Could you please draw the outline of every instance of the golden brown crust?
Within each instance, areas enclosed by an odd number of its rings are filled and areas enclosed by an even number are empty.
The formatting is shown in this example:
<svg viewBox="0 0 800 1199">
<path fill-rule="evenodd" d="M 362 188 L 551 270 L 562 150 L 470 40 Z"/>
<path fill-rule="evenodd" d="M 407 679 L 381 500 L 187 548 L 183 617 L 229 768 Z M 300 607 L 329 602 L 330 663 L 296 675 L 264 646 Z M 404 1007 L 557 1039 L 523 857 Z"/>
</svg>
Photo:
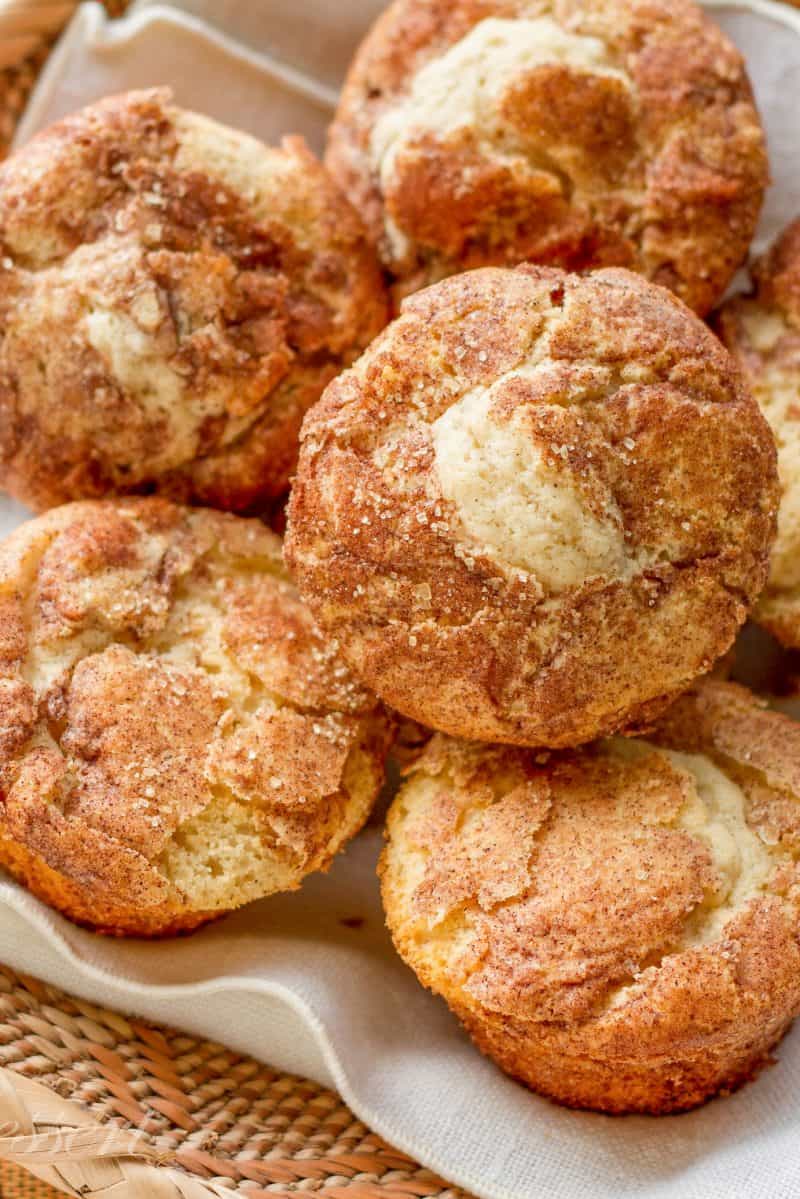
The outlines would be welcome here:
<svg viewBox="0 0 800 1199">
<path fill-rule="evenodd" d="M 575 270 L 614 265 L 637 269 L 676 292 L 700 314 L 712 308 L 746 254 L 759 213 L 768 172 L 764 139 L 742 56 L 692 0 L 397 0 L 374 25 L 355 57 L 330 134 L 326 164 L 365 217 L 400 296 L 463 268 L 535 261 Z"/>
<path fill-rule="evenodd" d="M 681 699 L 648 741 L 615 741 L 553 754 L 468 744 L 437 735 L 416 763 L 390 811 L 381 869 L 384 904 L 395 944 L 425 985 L 442 994 L 482 1049 L 511 1074 L 562 1103 L 612 1112 L 685 1110 L 752 1077 L 800 1009 L 800 877 L 796 861 L 800 808 L 800 725 L 762 709 L 751 694 L 731 684 L 706 680 Z"/>
<path fill-rule="evenodd" d="M 135 894 L 131 891 L 121 904 L 111 899 L 102 901 L 90 892 L 83 879 L 75 880 L 51 868 L 43 859 L 12 838 L 0 832 L 0 865 L 36 896 L 75 923 L 108 936 L 135 936 L 141 938 L 164 938 L 191 933 L 226 914 L 219 911 L 184 911 L 172 901 L 150 903 L 131 916 L 131 904 Z"/>
<path fill-rule="evenodd" d="M 776 437 L 782 495 L 778 517 L 778 532 L 772 555 L 770 577 L 753 617 L 789 648 L 800 648 L 800 218 L 791 224 L 752 269 L 753 289 L 749 294 L 734 297 L 717 312 L 714 324 L 726 346 L 736 358 Z"/>
<path fill-rule="evenodd" d="M 159 498 L 68 504 L 22 526 L 0 548 L 0 602 L 4 615 L 0 654 L 0 861 L 36 893 L 72 918 L 111 933 L 153 935 L 188 929 L 252 898 L 297 886 L 309 871 L 327 868 L 336 851 L 362 826 L 381 782 L 388 726 L 375 701 L 352 679 L 330 642 L 322 638 L 283 571 L 280 540 L 260 523 L 210 511 L 181 508 Z"/>
<path fill-rule="evenodd" d="M 76 113 L 41 133 L 0 168 L 0 309 L 4 335 L 0 355 L 0 482 L 36 509 L 77 498 L 150 491 L 233 510 L 249 510 L 286 490 L 295 463 L 301 418 L 331 378 L 365 346 L 386 321 L 386 300 L 378 266 L 359 219 L 300 138 L 287 138 L 277 150 L 174 105 L 167 88 L 115 96 Z"/>
<path fill-rule="evenodd" d="M 426 725 L 464 737 L 524 744 L 572 745 L 649 720 L 727 649 L 764 582 L 777 498 L 773 439 L 728 355 L 700 321 L 670 294 L 625 271 L 606 271 L 584 278 L 527 266 L 510 272 L 490 267 L 447 280 L 405 301 L 402 314 L 349 371 L 333 382 L 306 421 L 297 479 L 290 502 L 286 553 L 303 595 L 323 625 L 337 637 L 356 672 L 394 708 Z M 714 470 L 709 470 L 708 445 L 714 445 Z"/>
</svg>

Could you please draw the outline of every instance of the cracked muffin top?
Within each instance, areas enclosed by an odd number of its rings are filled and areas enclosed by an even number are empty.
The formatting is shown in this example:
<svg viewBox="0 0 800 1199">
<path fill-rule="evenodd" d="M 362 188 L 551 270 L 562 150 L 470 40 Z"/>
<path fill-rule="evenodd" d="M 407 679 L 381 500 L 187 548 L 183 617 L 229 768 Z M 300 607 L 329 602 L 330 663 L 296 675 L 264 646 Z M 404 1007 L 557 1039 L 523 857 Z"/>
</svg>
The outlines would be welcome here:
<svg viewBox="0 0 800 1199">
<path fill-rule="evenodd" d="M 738 360 L 753 393 L 771 427 L 777 443 L 778 465 L 782 492 L 778 517 L 778 533 L 772 553 L 769 581 L 753 616 L 789 647 L 800 648 L 800 218 L 791 225 L 752 269 L 754 287 L 750 294 L 734 297 L 718 312 L 714 323 L 725 344 Z"/>
<path fill-rule="evenodd" d="M 204 510 L 188 510 L 161 499 L 123 499 L 67 504 L 25 524 L 0 547 L 0 860 L 54 906 L 107 931 L 153 933 L 191 927 L 214 914 L 275 891 L 294 888 L 308 872 L 325 867 L 365 820 L 381 782 L 387 724 L 374 699 L 355 682 L 330 641 L 321 636 L 282 568 L 280 540 L 259 522 Z"/>
<path fill-rule="evenodd" d="M 700 314 L 710 310 L 745 256 L 756 225 L 768 173 L 764 136 L 741 55 L 692 0 L 396 0 L 376 23 L 355 57 L 330 134 L 327 165 L 368 223 L 399 296 L 466 268 L 533 261 L 575 270 L 612 265 L 633 268 L 677 293 Z"/>
<path fill-rule="evenodd" d="M 300 138 L 288 138 L 276 149 L 173 104 L 168 89 L 119 95 L 91 106 L 44 131 L 0 167 L 0 484 L 36 509 L 73 499 L 156 489 L 175 498 L 236 510 L 251 509 L 286 490 L 295 461 L 301 417 L 329 381 L 386 323 L 386 301 L 379 269 L 360 220 Z"/>
<path fill-rule="evenodd" d="M 615 739 L 578 750 L 549 753 L 471 744 L 437 735 L 417 760 L 390 811 L 381 870 L 387 919 L 400 952 L 425 984 L 445 996 L 484 1049 L 531 1085 L 566 1103 L 612 1110 L 666 1110 L 694 1105 L 723 1085 L 742 1079 L 800 1010 L 800 873 L 800 724 L 762 708 L 749 692 L 732 685 L 708 680 L 680 699 L 646 740 Z"/>
<path fill-rule="evenodd" d="M 546 267 L 486 268 L 448 279 L 406 299 L 401 315 L 351 368 L 331 384 L 305 423 L 297 480 L 290 501 L 286 557 L 319 621 L 337 637 L 357 674 L 396 709 L 432 728 L 480 740 L 559 746 L 576 744 L 649 719 L 727 649 L 764 582 L 777 505 L 775 451 L 771 434 L 731 358 L 706 326 L 670 293 L 627 271 L 609 269 L 583 278 Z"/>
</svg>

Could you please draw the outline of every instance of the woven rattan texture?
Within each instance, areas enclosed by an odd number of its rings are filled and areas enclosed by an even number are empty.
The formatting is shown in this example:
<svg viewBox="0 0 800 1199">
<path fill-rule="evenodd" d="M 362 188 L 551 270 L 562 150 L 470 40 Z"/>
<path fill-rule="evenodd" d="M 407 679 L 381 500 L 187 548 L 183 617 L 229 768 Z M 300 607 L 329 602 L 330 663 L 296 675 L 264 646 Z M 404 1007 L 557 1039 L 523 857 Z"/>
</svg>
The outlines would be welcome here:
<svg viewBox="0 0 800 1199">
<path fill-rule="evenodd" d="M 0 158 L 6 153 L 35 80 L 48 55 L 54 41 L 76 6 L 75 2 L 59 3 L 48 0 L 0 0 L 0 133 Z M 119 15 L 127 8 L 128 0 L 103 0 L 104 6 L 111 15 Z"/>
<path fill-rule="evenodd" d="M 58 1192 L 26 1171 L 10 1163 L 0 1161 L 0 1199 L 60 1199 Z"/>
<path fill-rule="evenodd" d="M 59 1199 L 59 1193 L 43 1182 L 19 1167 L 8 1162 L 0 1161 L 0 1199 Z"/>
<path fill-rule="evenodd" d="M 386 1144 L 357 1120 L 337 1095 L 310 1082 L 280 1073 L 210 1042 L 127 1018 L 66 995 L 50 986 L 0 967 L 0 1064 L 41 1083 L 78 1104 L 97 1121 L 144 1132 L 151 1146 L 189 1174 L 226 1185 L 251 1199 L 280 1195 L 318 1195 L 330 1199 L 407 1199 L 411 1196 L 466 1199 L 465 1193 L 450 1187 Z"/>
</svg>

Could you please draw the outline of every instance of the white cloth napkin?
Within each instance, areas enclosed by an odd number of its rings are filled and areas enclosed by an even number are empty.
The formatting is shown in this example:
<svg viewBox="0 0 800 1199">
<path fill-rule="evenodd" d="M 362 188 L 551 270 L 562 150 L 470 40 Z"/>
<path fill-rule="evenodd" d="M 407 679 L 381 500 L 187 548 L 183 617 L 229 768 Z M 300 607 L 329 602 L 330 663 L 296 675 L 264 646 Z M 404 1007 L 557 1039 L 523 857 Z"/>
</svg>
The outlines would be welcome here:
<svg viewBox="0 0 800 1199">
<path fill-rule="evenodd" d="M 565 1111 L 513 1084 L 473 1049 L 442 1002 L 425 993 L 394 953 L 384 928 L 374 871 L 381 833 L 374 824 L 340 857 L 330 875 L 310 878 L 298 893 L 265 900 L 187 939 L 157 944 L 108 941 L 75 928 L 11 883 L 0 879 L 0 960 L 89 999 L 187 1029 L 337 1088 L 358 1115 L 390 1142 L 483 1199 L 719 1199 L 798 1199 L 800 1192 L 797 1103 L 800 1099 L 800 1029 L 779 1048 L 780 1063 L 737 1094 L 681 1117 L 613 1118 Z M 169 82 L 180 100 L 270 139 L 300 129 L 317 148 L 352 43 L 378 6 L 376 0 L 224 0 L 184 0 L 184 14 L 141 0 L 126 20 L 109 24 L 98 4 L 84 4 L 45 74 L 23 122 L 22 137 L 64 112 L 111 90 Z M 768 127 L 774 177 L 759 242 L 800 211 L 800 141 L 796 116 L 800 97 L 800 13 L 766 0 L 707 3 L 748 56 L 760 104 Z M 0 533 L 13 527 L 24 515 L 20 507 L 0 498 Z"/>
</svg>

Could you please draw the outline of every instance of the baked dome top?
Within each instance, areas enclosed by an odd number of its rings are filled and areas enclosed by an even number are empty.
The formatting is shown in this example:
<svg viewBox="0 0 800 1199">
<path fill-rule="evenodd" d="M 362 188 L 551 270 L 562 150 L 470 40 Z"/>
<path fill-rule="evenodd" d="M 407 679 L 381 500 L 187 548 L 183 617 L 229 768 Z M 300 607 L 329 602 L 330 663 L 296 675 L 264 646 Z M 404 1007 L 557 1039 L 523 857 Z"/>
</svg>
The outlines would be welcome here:
<svg viewBox="0 0 800 1199">
<path fill-rule="evenodd" d="M 626 271 L 606 270 L 582 278 L 545 267 L 489 268 L 452 277 L 406 300 L 401 315 L 351 368 L 332 383 L 305 423 L 298 474 L 290 503 L 286 552 L 302 593 L 365 682 L 405 715 L 454 735 L 527 744 L 569 745 L 647 719 L 727 649 L 764 581 L 777 501 L 773 437 L 729 355 L 702 322 L 671 294 Z"/>
<path fill-rule="evenodd" d="M 768 173 L 764 138 L 742 57 L 717 26 L 690 0 L 396 0 L 377 21 L 355 57 L 330 134 L 327 164 L 366 219 L 400 295 L 452 273 L 488 264 L 509 265 L 528 260 L 576 270 L 611 265 L 631 267 L 675 291 L 699 313 L 711 309 L 745 256 L 755 228 Z"/>
<path fill-rule="evenodd" d="M 181 508 L 161 499 L 122 499 L 67 504 L 23 525 L 0 548 L 0 858 L 49 901 L 75 918 L 115 931 L 152 933 L 184 927 L 274 891 L 294 888 L 309 871 L 326 867 L 342 844 L 363 825 L 382 780 L 388 725 L 375 700 L 354 680 L 331 641 L 321 635 L 284 571 L 279 538 L 259 522 L 207 510 Z"/>
<path fill-rule="evenodd" d="M 777 537 L 772 551 L 769 580 L 754 612 L 754 618 L 769 629 L 788 646 L 800 649 L 800 219 L 792 223 L 753 267 L 753 289 L 750 294 L 737 296 L 727 302 L 716 316 L 715 325 L 728 349 L 734 354 L 757 401 L 776 438 L 781 489 Z"/>
<path fill-rule="evenodd" d="M 158 490 L 173 497 L 243 511 L 285 491 L 294 466 L 301 418 L 331 378 L 360 351 L 386 321 L 386 300 L 377 262 L 360 220 L 300 138 L 287 138 L 278 149 L 175 105 L 167 88 L 114 96 L 82 110 L 44 131 L 0 166 L 0 483 L 34 508 L 112 493 Z"/>
<path fill-rule="evenodd" d="M 388 922 L 399 951 L 425 984 L 445 996 L 481 1046 L 507 1070 L 562 1102 L 612 1111 L 667 1111 L 693 1106 L 720 1088 L 747 1079 L 800 1008 L 800 882 L 797 860 L 800 832 L 800 724 L 764 709 L 744 688 L 707 680 L 681 698 L 645 740 L 617 738 L 577 750 L 551 753 L 472 744 L 437 735 L 423 752 L 390 809 L 381 873 Z"/>
</svg>

